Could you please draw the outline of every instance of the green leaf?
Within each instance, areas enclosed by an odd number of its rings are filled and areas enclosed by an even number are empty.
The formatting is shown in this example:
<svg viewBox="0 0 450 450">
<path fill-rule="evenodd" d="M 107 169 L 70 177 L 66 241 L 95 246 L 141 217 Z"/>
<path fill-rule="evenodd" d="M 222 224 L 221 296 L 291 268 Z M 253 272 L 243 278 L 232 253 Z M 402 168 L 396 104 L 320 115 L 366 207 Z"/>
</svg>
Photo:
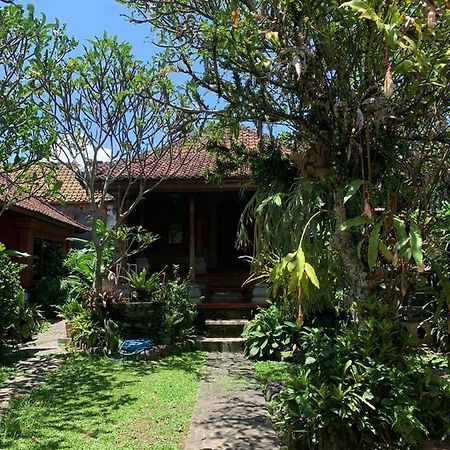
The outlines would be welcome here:
<svg viewBox="0 0 450 450">
<path fill-rule="evenodd" d="M 350 368 L 353 363 L 353 362 L 354 361 L 351 360 L 347 361 L 347 362 L 344 367 L 344 373 L 346 373 L 349 368 Z"/>
<path fill-rule="evenodd" d="M 369 237 L 368 254 L 368 263 L 370 270 L 374 267 L 376 263 L 378 254 L 378 249 L 380 238 L 380 233 L 381 227 L 383 223 L 383 220 L 379 220 L 374 226 L 371 232 Z"/>
<path fill-rule="evenodd" d="M 5 250 L 6 255 L 10 256 L 11 257 L 30 257 L 33 256 L 27 253 L 14 250 Z"/>
<path fill-rule="evenodd" d="M 303 251 L 300 247 L 297 251 L 297 256 L 296 254 L 297 260 L 297 266 L 296 268 L 298 281 L 302 279 L 305 268 L 305 256 Z"/>
<path fill-rule="evenodd" d="M 300 283 L 303 293 L 307 296 L 309 296 L 309 293 L 310 291 L 308 277 L 304 275 L 301 280 Z"/>
<path fill-rule="evenodd" d="M 278 193 L 277 195 L 275 195 L 273 200 L 274 202 L 277 206 L 281 206 L 282 202 L 281 197 Z"/>
<path fill-rule="evenodd" d="M 358 259 L 362 260 L 361 259 L 361 252 L 362 246 L 364 242 L 364 239 L 362 239 L 362 240 L 358 242 L 357 247 L 357 255 Z"/>
<path fill-rule="evenodd" d="M 392 262 L 393 260 L 393 254 L 383 242 L 379 242 L 379 249 L 383 255 L 383 256 L 388 262 Z"/>
<path fill-rule="evenodd" d="M 305 361 L 305 365 L 309 365 L 313 364 L 317 361 L 316 358 L 309 356 L 308 356 Z"/>
<path fill-rule="evenodd" d="M 359 0 L 355 0 L 342 3 L 339 8 L 348 7 L 359 13 L 361 17 L 370 20 L 375 21 L 377 24 L 382 23 L 380 17 L 375 13 L 374 9 L 367 4 L 367 2 Z"/>
<path fill-rule="evenodd" d="M 394 216 L 393 220 L 393 224 L 395 229 L 397 233 L 397 241 L 399 242 L 407 239 L 406 226 L 403 220 L 396 216 Z"/>
<path fill-rule="evenodd" d="M 351 228 L 363 225 L 368 223 L 372 223 L 372 220 L 365 216 L 359 216 L 354 218 L 353 218 L 346 221 L 342 223 L 340 227 L 341 231 L 345 231 Z"/>
<path fill-rule="evenodd" d="M 315 272 L 314 268 L 308 263 L 305 263 L 305 271 L 308 277 L 314 285 L 318 288 L 320 288 L 320 284 Z"/>
<path fill-rule="evenodd" d="M 410 243 L 411 247 L 412 255 L 418 267 L 422 268 L 423 266 L 422 238 L 420 230 L 416 224 L 412 221 L 410 228 Z"/>
<path fill-rule="evenodd" d="M 299 280 L 297 276 L 297 272 L 295 271 L 293 271 L 289 283 L 288 290 L 289 288 L 289 292 L 295 292 L 295 291 L 297 288 Z"/>
<path fill-rule="evenodd" d="M 346 188 L 346 193 L 343 200 L 344 204 L 356 193 L 364 182 L 365 181 L 357 179 L 348 184 Z"/>
</svg>

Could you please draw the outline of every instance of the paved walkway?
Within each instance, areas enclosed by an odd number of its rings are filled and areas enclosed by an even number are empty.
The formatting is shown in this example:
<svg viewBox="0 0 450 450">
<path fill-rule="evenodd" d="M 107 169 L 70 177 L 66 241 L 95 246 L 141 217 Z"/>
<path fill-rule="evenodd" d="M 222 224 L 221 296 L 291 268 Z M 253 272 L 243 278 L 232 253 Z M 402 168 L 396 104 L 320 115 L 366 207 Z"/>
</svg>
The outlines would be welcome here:
<svg viewBox="0 0 450 450">
<path fill-rule="evenodd" d="M 51 356 L 57 354 L 61 354 L 65 352 L 61 345 L 66 339 L 66 331 L 64 321 L 58 321 L 50 326 L 49 330 L 37 336 L 37 338 L 29 343 L 20 346 L 18 352 L 24 354 L 24 359 L 15 365 L 18 370 L 22 374 L 12 379 L 5 382 L 6 386 L 0 389 L 0 418 L 6 413 L 12 397 L 24 394 L 45 381 L 45 374 L 58 368 L 62 361 L 61 359 L 53 358 Z"/>
<path fill-rule="evenodd" d="M 242 353 L 210 353 L 206 365 L 199 392 L 199 397 L 193 412 L 189 434 L 183 450 L 279 450 L 279 443 L 268 413 L 262 393 L 255 379 L 251 363 L 243 357 Z"/>
</svg>

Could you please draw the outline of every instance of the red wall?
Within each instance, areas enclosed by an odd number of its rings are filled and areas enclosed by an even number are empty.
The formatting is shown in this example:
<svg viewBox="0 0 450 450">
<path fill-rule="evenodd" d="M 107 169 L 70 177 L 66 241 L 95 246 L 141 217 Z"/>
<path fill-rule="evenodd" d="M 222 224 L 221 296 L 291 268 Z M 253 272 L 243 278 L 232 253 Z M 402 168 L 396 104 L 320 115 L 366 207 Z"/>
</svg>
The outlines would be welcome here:
<svg viewBox="0 0 450 450">
<path fill-rule="evenodd" d="M 62 242 L 66 252 L 68 249 L 68 244 L 66 240 L 72 233 L 70 228 L 46 222 L 30 216 L 13 211 L 6 211 L 0 218 L 0 242 L 4 243 L 7 249 L 17 250 L 31 254 L 33 253 L 33 238 L 39 238 Z M 24 288 L 31 288 L 35 283 L 32 274 L 32 258 L 20 258 L 18 262 L 29 265 L 22 272 L 21 277 L 21 281 Z"/>
</svg>

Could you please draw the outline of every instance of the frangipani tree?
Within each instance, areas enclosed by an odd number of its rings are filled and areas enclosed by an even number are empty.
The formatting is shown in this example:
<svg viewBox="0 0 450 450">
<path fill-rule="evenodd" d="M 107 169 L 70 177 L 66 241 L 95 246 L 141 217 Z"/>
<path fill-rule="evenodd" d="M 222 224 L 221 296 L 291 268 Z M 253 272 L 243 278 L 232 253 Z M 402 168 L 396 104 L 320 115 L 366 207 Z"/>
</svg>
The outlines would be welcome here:
<svg viewBox="0 0 450 450">
<path fill-rule="evenodd" d="M 57 185 L 50 171 L 41 172 L 36 163 L 48 157 L 56 138 L 52 115 L 41 109 L 39 99 L 42 89 L 35 82 L 31 66 L 42 58 L 57 66 L 63 58 L 71 41 L 64 35 L 64 28 L 57 23 L 48 24 L 44 17 L 36 18 L 32 6 L 28 6 L 26 10 L 11 3 L 0 7 L 0 184 L 0 215 L 13 202 L 32 195 L 37 188 L 41 193 L 43 185 L 50 195 L 56 193 Z"/>
<path fill-rule="evenodd" d="M 105 35 L 89 42 L 81 56 L 68 59 L 62 65 L 45 60 L 34 65 L 35 75 L 46 95 L 42 98 L 47 113 L 54 116 L 58 138 L 52 154 L 53 159 L 67 167 L 84 187 L 89 201 L 92 224 L 92 240 L 96 254 L 94 290 L 100 292 L 104 273 L 102 263 L 105 250 L 118 238 L 124 242 L 132 237 L 138 246 L 150 244 L 156 237 L 141 230 L 135 235 L 126 225 L 126 219 L 141 200 L 158 183 L 147 184 L 146 176 L 158 168 L 162 157 L 167 163 L 176 151 L 173 144 L 178 140 L 181 133 L 187 132 L 181 117 L 155 99 L 158 95 L 158 75 L 142 62 L 134 59 L 130 45 Z M 105 219 L 105 210 L 113 195 L 115 221 L 110 219 L 107 230 L 99 221 Z M 49 72 L 44 71 L 47 66 L 53 69 Z M 187 151 L 183 157 L 189 157 Z"/>
<path fill-rule="evenodd" d="M 300 250 L 315 269 L 322 286 L 333 286 L 326 296 L 334 297 L 339 289 L 347 301 L 361 301 L 374 293 L 395 304 L 408 295 L 419 273 L 424 271 L 430 262 L 424 249 L 430 248 L 428 236 L 435 223 L 433 211 L 449 169 L 448 123 L 449 65 L 449 8 L 445 1 L 361 1 L 339 2 L 247 0 L 198 1 L 126 0 L 135 21 L 149 24 L 165 50 L 161 58 L 166 71 L 184 74 L 189 81 L 178 87 L 178 96 L 167 90 L 166 102 L 191 113 L 211 117 L 227 128 L 248 120 L 275 135 L 282 131 L 282 145 L 264 140 L 257 156 L 238 148 L 227 155 L 239 165 L 245 158 L 253 164 L 255 180 L 261 188 L 251 211 L 256 216 L 258 268 L 267 267 L 266 273 L 283 286 L 291 285 L 287 293 L 301 301 L 303 294 L 304 258 L 295 252 L 308 222 L 317 211 L 322 211 L 310 223 Z M 276 271 L 281 267 L 280 280 Z"/>
</svg>

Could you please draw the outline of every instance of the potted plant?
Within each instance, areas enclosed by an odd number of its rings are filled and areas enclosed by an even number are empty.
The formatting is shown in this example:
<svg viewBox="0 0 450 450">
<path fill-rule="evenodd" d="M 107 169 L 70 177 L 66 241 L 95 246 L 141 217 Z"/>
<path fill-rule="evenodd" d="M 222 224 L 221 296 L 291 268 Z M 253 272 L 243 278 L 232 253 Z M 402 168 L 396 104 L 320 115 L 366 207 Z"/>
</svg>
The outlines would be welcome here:
<svg viewBox="0 0 450 450">
<path fill-rule="evenodd" d="M 161 328 L 162 320 L 162 303 L 159 297 L 160 283 L 160 273 L 148 274 L 145 267 L 139 272 L 130 272 L 124 277 L 129 287 L 132 301 L 128 302 L 113 302 L 113 317 L 121 326 L 124 334 L 131 337 L 155 336 Z"/>
</svg>

